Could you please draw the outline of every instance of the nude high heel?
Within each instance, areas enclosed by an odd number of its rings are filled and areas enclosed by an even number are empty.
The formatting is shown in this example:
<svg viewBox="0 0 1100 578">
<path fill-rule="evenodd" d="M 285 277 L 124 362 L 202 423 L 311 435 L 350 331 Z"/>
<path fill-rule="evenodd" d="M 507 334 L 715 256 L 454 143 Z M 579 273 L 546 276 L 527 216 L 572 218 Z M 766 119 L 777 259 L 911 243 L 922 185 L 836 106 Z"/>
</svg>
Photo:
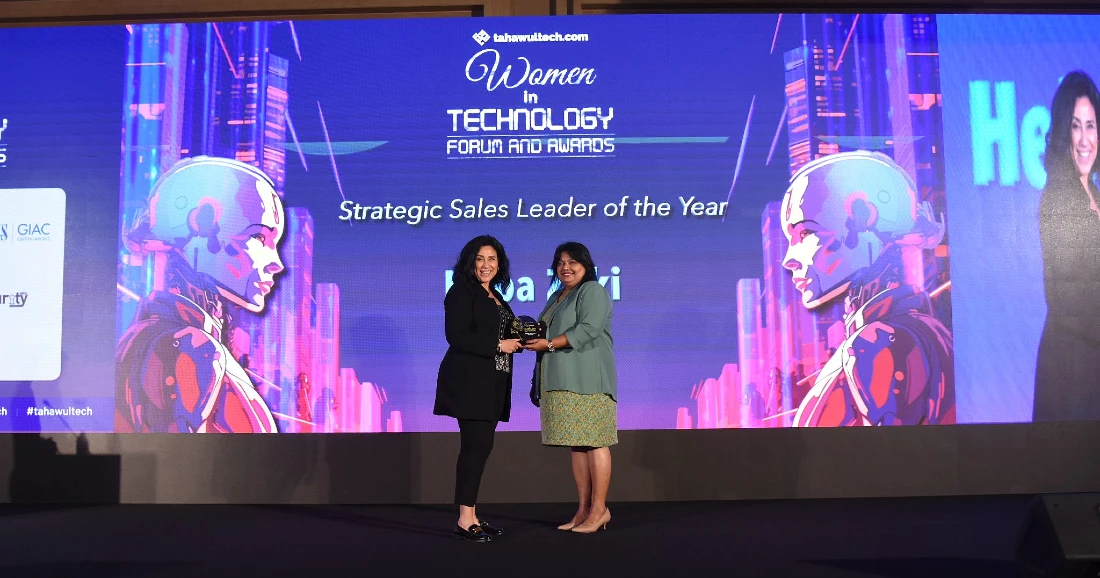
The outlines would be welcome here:
<svg viewBox="0 0 1100 578">
<path fill-rule="evenodd" d="M 610 510 L 606 508 L 604 513 L 596 524 L 590 527 L 587 527 L 583 524 L 572 527 L 570 531 L 578 533 L 593 533 L 601 529 L 606 530 L 611 518 Z"/>
<path fill-rule="evenodd" d="M 583 523 L 583 518 L 581 521 L 577 521 L 576 515 L 571 521 L 561 525 L 557 527 L 558 530 L 563 531 L 570 531 L 571 529 L 580 525 Z"/>
</svg>

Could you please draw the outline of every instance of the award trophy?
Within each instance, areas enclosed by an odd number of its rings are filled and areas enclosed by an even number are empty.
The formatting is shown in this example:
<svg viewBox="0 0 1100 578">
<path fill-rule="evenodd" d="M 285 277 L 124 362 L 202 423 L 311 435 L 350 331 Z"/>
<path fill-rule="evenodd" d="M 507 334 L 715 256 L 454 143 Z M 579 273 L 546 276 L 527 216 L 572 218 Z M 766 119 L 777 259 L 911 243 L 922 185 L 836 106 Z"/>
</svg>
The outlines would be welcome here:
<svg viewBox="0 0 1100 578">
<path fill-rule="evenodd" d="M 518 316 L 513 319 L 511 326 L 511 338 L 519 339 L 522 343 L 526 343 L 532 340 L 545 338 L 545 334 L 547 329 L 546 324 L 529 316 Z"/>
</svg>

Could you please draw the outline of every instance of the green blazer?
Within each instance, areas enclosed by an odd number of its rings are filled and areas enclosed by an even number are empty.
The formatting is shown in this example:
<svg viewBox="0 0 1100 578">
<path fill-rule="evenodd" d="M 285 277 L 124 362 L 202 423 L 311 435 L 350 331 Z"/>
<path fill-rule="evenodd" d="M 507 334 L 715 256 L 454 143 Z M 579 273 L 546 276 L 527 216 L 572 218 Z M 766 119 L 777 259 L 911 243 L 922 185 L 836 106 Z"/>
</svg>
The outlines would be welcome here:
<svg viewBox="0 0 1100 578">
<path fill-rule="evenodd" d="M 606 394 L 617 401 L 617 380 L 611 331 L 612 302 L 605 288 L 595 281 L 584 282 L 568 294 L 561 304 L 555 303 L 562 289 L 552 294 L 539 319 L 544 319 L 557 304 L 548 325 L 548 339 L 564 334 L 569 341 L 570 347 L 540 354 L 539 365 L 535 370 L 537 376 L 545 382 L 540 384 L 542 391 L 564 390 L 584 394 Z"/>
</svg>

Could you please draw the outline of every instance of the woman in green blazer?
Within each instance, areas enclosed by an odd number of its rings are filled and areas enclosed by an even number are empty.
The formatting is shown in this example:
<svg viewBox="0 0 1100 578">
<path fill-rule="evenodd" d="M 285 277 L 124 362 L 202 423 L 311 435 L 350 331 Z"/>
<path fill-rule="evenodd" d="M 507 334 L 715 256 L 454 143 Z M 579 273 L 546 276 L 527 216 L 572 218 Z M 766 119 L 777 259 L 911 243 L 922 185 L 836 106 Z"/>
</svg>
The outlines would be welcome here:
<svg viewBox="0 0 1100 578">
<path fill-rule="evenodd" d="M 539 319 L 548 326 L 547 339 L 528 341 L 525 347 L 538 352 L 531 395 L 533 404 L 540 407 L 542 438 L 543 445 L 571 447 L 572 472 L 578 489 L 579 507 L 571 521 L 558 529 L 588 534 L 606 526 L 611 516 L 606 504 L 611 471 L 610 446 L 617 443 L 617 382 L 611 331 L 612 302 L 605 288 L 597 281 L 596 268 L 588 249 L 580 243 L 568 242 L 556 248 L 553 266 L 554 278 L 561 285 L 551 296 Z"/>
</svg>

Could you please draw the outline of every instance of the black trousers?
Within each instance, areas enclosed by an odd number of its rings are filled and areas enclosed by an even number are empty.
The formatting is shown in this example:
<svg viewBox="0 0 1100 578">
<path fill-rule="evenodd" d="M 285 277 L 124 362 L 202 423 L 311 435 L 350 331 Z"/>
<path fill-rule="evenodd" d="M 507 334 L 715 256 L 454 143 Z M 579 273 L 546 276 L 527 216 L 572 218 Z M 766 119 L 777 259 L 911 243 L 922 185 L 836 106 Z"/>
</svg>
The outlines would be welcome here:
<svg viewBox="0 0 1100 578">
<path fill-rule="evenodd" d="M 471 420 L 459 419 L 461 446 L 457 462 L 456 472 L 455 503 L 464 506 L 475 506 L 482 476 L 488 458 L 492 450 L 497 422 L 493 421 Z"/>
</svg>

